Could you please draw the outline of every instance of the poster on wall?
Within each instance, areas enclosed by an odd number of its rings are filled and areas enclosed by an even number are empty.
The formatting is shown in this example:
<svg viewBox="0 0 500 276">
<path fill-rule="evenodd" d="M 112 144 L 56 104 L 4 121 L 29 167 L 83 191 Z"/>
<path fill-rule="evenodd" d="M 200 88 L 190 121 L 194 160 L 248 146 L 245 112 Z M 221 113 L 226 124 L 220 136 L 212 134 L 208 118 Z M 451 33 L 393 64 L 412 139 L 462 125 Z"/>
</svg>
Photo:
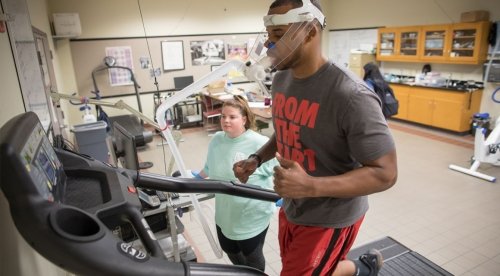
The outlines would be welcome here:
<svg viewBox="0 0 500 276">
<path fill-rule="evenodd" d="M 133 72 L 133 63 L 132 48 L 129 46 L 122 46 L 118 47 L 105 47 L 106 56 L 110 56 L 114 57 L 116 61 L 114 65 L 116 66 L 129 67 Z M 134 85 L 129 71 L 125 69 L 116 68 L 109 69 L 110 86 L 115 86 Z"/>
<path fill-rule="evenodd" d="M 183 41 L 162 41 L 161 44 L 163 67 L 163 71 L 180 70 L 185 70 L 184 58 Z"/>
<path fill-rule="evenodd" d="M 190 45 L 192 64 L 193 66 L 202 65 L 219 65 L 225 62 L 225 55 L 224 40 L 207 40 L 205 41 L 191 41 Z"/>
<path fill-rule="evenodd" d="M 247 60 L 248 56 L 248 50 L 247 43 L 245 42 L 228 42 L 227 46 L 228 48 L 228 59 L 233 60 L 239 60 L 243 61 Z"/>
</svg>

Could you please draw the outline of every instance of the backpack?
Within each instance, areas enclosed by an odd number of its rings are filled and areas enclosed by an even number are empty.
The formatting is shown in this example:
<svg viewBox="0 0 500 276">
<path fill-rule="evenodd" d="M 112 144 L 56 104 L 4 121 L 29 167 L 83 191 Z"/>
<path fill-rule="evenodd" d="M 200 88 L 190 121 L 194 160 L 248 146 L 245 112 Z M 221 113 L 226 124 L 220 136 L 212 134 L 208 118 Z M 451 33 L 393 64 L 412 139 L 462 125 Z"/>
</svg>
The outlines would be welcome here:
<svg viewBox="0 0 500 276">
<path fill-rule="evenodd" d="M 392 90 L 389 86 L 384 93 L 384 97 L 380 99 L 382 99 L 382 111 L 385 118 L 388 118 L 394 115 L 398 114 L 399 103 L 397 99 L 396 99 Z"/>
<path fill-rule="evenodd" d="M 382 103 L 382 112 L 385 118 L 388 118 L 397 114 L 398 114 L 399 103 L 394 94 L 392 89 L 388 85 L 386 90 L 382 89 L 375 85 L 375 83 L 370 79 L 365 80 L 372 86 L 374 91 L 378 96 L 380 99 Z"/>
</svg>

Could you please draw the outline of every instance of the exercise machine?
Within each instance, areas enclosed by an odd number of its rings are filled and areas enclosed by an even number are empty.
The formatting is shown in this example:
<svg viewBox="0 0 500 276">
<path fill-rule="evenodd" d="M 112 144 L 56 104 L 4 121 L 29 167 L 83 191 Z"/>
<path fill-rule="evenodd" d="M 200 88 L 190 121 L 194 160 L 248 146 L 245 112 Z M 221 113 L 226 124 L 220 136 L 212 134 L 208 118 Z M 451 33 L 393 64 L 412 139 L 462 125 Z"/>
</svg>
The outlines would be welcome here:
<svg viewBox="0 0 500 276">
<path fill-rule="evenodd" d="M 266 275 L 251 267 L 179 261 L 171 262 L 167 260 L 159 243 L 143 215 L 143 210 L 137 191 L 138 187 L 178 193 L 221 193 L 275 202 L 280 198 L 275 192 L 251 185 L 243 185 L 225 181 L 177 178 L 114 167 L 106 163 L 72 152 L 52 147 L 36 114 L 31 111 L 16 116 L 3 125 L 0 131 L 0 161 L 3 167 L 0 173 L 0 186 L 9 204 L 11 216 L 21 236 L 39 253 L 50 261 L 71 273 L 85 275 L 251 275 Z M 132 244 L 119 239 L 112 230 L 125 223 L 130 223 L 146 250 L 137 249 Z"/>
<path fill-rule="evenodd" d="M 122 115 L 118 116 L 109 117 L 111 124 L 116 121 L 129 130 L 136 136 L 136 142 L 138 147 L 143 146 L 153 140 L 153 135 L 151 131 L 146 131 L 144 128 L 142 119 L 138 119 L 137 117 L 129 115 Z M 107 55 L 104 59 L 104 64 L 94 69 L 91 74 L 92 78 L 94 89 L 93 93 L 96 94 L 97 99 L 100 99 L 100 91 L 97 85 L 96 76 L 97 73 L 103 71 L 108 71 L 114 69 L 120 69 L 128 71 L 130 75 L 130 79 L 133 84 L 138 106 L 138 111 L 142 114 L 142 106 L 138 90 L 140 87 L 136 80 L 135 76 L 131 68 L 128 67 L 115 65 L 116 61 L 113 57 Z M 112 125 L 109 127 L 112 128 Z"/>
<path fill-rule="evenodd" d="M 500 116 L 496 121 L 495 127 L 494 128 L 487 138 L 485 138 L 486 132 L 486 128 L 480 128 L 476 129 L 474 148 L 473 162 L 470 168 L 464 168 L 453 164 L 449 165 L 450 169 L 474 176 L 491 182 L 496 182 L 496 177 L 485 174 L 477 171 L 482 163 L 489 163 L 496 166 L 500 166 Z"/>
</svg>

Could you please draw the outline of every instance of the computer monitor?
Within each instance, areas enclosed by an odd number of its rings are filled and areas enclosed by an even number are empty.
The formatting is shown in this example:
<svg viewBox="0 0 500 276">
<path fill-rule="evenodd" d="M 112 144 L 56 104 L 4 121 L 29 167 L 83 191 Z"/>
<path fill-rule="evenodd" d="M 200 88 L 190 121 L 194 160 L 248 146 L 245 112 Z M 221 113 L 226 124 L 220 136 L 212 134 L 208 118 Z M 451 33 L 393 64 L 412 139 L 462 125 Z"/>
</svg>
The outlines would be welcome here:
<svg viewBox="0 0 500 276">
<path fill-rule="evenodd" d="M 139 163 L 138 159 L 136 146 L 135 135 L 132 134 L 117 122 L 113 122 L 113 136 L 115 152 L 116 157 L 119 161 L 122 167 L 127 169 L 134 170 L 139 170 Z"/>
<path fill-rule="evenodd" d="M 176 90 L 181 90 L 183 89 L 194 82 L 193 76 L 184 76 L 180 77 L 174 77 L 174 86 Z"/>
</svg>

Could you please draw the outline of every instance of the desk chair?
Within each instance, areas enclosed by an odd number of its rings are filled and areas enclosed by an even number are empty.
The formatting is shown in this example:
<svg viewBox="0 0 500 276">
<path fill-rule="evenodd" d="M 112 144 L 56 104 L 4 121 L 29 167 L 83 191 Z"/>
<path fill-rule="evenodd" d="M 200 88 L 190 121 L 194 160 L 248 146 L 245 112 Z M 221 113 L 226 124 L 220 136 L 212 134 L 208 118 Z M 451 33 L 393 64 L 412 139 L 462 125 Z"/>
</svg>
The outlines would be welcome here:
<svg viewBox="0 0 500 276">
<path fill-rule="evenodd" d="M 203 125 L 204 129 L 208 132 L 216 131 L 221 129 L 219 121 L 222 114 L 222 105 L 215 103 L 213 99 L 203 94 L 200 94 L 202 101 L 202 105 Z"/>
</svg>

